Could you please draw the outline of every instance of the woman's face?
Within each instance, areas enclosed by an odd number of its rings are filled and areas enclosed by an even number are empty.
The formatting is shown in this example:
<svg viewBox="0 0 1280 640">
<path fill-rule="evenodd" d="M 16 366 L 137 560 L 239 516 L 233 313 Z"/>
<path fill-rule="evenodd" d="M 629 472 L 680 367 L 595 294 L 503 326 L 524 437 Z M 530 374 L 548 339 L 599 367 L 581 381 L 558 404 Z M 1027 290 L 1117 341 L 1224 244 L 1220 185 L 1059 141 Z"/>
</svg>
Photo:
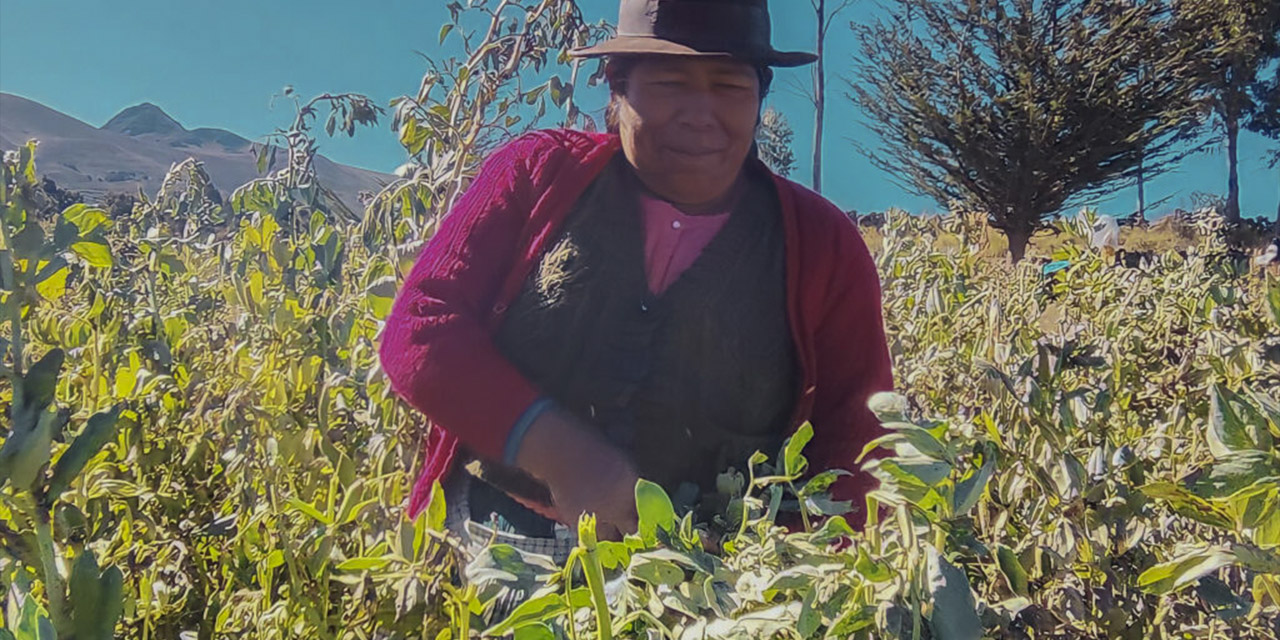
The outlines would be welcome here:
<svg viewBox="0 0 1280 640">
<path fill-rule="evenodd" d="M 732 186 L 742 168 L 754 141 L 760 105 L 760 78 L 752 65 L 726 58 L 656 56 L 641 59 L 625 78 L 614 78 L 613 82 L 624 81 L 620 89 L 615 83 L 619 131 L 625 154 L 646 186 L 658 195 L 677 204 L 697 205 L 710 203 L 724 195 Z"/>
</svg>

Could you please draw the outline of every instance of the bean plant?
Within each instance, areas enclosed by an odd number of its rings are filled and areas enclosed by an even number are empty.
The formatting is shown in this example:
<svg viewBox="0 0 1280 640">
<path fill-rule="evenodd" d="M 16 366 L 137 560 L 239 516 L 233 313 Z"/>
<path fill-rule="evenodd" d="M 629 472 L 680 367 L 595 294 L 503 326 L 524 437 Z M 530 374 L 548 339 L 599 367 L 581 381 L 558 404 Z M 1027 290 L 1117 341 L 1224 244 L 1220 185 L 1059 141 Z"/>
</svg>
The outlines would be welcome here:
<svg viewBox="0 0 1280 640">
<path fill-rule="evenodd" d="M 1052 269 L 1028 260 L 1016 267 L 982 257 L 987 236 L 980 215 L 917 217 L 890 210 L 872 235 L 898 388 L 870 400 L 887 433 L 841 470 L 812 469 L 804 454 L 813 426 L 801 427 L 784 445 L 717 472 L 724 512 L 706 522 L 676 511 L 661 488 L 644 480 L 635 488 L 640 529 L 620 540 L 598 540 L 590 513 L 577 522 L 578 546 L 565 567 L 506 546 L 468 547 L 446 529 L 443 490 L 411 521 L 404 508 L 431 426 L 393 394 L 376 356 L 380 333 L 405 271 L 487 151 L 531 122 L 548 99 L 572 123 L 587 126 L 571 88 L 582 85 L 564 52 L 602 35 L 561 0 L 456 2 L 440 38 L 461 40 L 467 55 L 433 64 L 417 94 L 391 104 L 391 124 L 413 160 L 361 213 L 348 211 L 314 177 L 315 125 L 350 134 L 384 114 L 362 95 L 333 93 L 297 103 L 297 117 L 271 141 L 284 151 L 259 150 L 261 177 L 221 198 L 198 160 L 181 162 L 125 216 L 80 203 L 59 210 L 41 194 L 35 142 L 5 153 L 0 193 L 0 640 L 119 638 L 534 639 L 692 638 L 1022 639 L 1275 638 L 1280 622 L 1280 281 L 1233 258 L 1216 228 L 1196 229 L 1197 247 L 1154 254 L 1130 268 L 1088 248 L 1088 218 L 1056 222 Z M 856 521 L 825 492 L 844 473 L 871 473 L 879 482 Z"/>
</svg>

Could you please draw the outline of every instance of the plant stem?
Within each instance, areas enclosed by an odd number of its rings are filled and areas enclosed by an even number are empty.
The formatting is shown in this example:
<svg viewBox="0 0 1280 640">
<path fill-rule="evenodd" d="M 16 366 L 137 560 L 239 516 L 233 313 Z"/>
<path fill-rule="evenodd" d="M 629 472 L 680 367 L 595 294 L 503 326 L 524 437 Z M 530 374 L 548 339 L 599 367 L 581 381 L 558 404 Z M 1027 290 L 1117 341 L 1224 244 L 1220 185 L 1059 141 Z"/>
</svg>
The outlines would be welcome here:
<svg viewBox="0 0 1280 640">
<path fill-rule="evenodd" d="M 11 332 L 10 348 L 12 356 L 12 367 L 10 376 L 13 387 L 13 412 L 20 409 L 23 390 L 23 361 L 24 347 L 22 336 L 21 303 L 15 299 L 13 304 L 9 304 Z M 8 225 L 0 221 L 0 239 L 5 247 L 0 252 L 0 275 L 10 296 L 17 297 L 20 293 L 15 275 L 12 244 L 9 233 Z"/>
<path fill-rule="evenodd" d="M 882 543 L 879 528 L 879 503 L 878 499 L 868 496 L 866 499 L 867 510 L 865 531 L 867 531 L 868 541 L 877 556 L 882 553 Z"/>
<path fill-rule="evenodd" d="M 798 506 L 802 521 L 803 526 L 806 533 L 813 531 L 812 524 L 808 516 L 805 504 L 804 505 L 805 499 L 801 497 L 793 482 L 788 481 L 787 485 L 791 490 L 793 494 L 797 496 Z"/>
<path fill-rule="evenodd" d="M 571 640 L 578 640 L 578 638 L 572 605 L 573 579 L 573 569 L 575 562 L 579 560 L 584 552 L 583 548 L 580 546 L 572 551 L 563 571 L 563 577 L 565 584 L 565 603 L 570 607 L 567 619 L 567 624 L 569 635 Z"/>
<path fill-rule="evenodd" d="M 59 636 L 69 635 L 71 626 L 67 608 L 65 583 L 56 566 L 56 557 L 52 537 L 49 512 L 33 504 L 34 513 L 32 519 L 35 523 L 38 552 L 40 557 L 42 580 L 49 603 L 52 620 Z"/>
<path fill-rule="evenodd" d="M 467 587 L 462 600 L 456 604 L 458 611 L 457 622 L 458 620 L 458 629 L 457 638 L 460 640 L 466 640 L 470 637 L 471 623 L 471 604 L 475 599 L 477 595 L 477 588 L 474 584 Z"/>
<path fill-rule="evenodd" d="M 597 620 L 599 640 L 612 640 L 613 635 L 610 614 L 604 588 L 604 579 L 602 567 L 597 554 L 596 540 L 586 538 L 583 542 L 584 552 L 582 556 L 582 563 L 586 580 L 591 593 L 593 606 Z"/>
</svg>

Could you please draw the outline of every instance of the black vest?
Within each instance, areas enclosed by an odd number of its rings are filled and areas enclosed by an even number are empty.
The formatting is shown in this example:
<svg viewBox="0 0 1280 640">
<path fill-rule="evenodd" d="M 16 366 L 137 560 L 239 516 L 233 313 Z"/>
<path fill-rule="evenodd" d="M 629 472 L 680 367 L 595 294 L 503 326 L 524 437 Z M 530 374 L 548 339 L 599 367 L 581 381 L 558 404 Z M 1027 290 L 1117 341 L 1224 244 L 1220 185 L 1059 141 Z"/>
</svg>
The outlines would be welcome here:
<svg viewBox="0 0 1280 640">
<path fill-rule="evenodd" d="M 799 372 L 788 319 L 785 279 L 785 242 L 779 200 L 771 177 L 749 163 L 748 187 L 725 224 L 694 263 L 660 296 L 649 292 L 645 267 L 644 229 L 639 200 L 641 186 L 621 152 L 577 201 L 558 237 L 550 243 L 508 311 L 495 338 L 498 349 L 513 365 L 563 408 L 600 429 L 616 445 L 630 453 L 640 475 L 664 486 L 679 506 L 690 507 L 715 490 L 715 476 L 729 467 L 744 469 L 747 458 L 758 449 L 771 456 L 779 449 L 794 408 Z M 522 473 L 487 461 L 473 466 L 486 481 L 510 493 L 545 502 L 546 488 Z"/>
</svg>

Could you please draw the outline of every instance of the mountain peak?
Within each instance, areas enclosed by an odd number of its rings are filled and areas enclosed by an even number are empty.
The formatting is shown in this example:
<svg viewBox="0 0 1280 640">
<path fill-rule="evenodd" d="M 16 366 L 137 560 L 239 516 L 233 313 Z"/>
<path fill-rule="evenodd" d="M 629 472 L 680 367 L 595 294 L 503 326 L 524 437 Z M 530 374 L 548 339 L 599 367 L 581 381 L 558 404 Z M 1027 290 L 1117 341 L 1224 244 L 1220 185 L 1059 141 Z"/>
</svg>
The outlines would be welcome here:
<svg viewBox="0 0 1280 640">
<path fill-rule="evenodd" d="M 103 130 L 115 132 L 133 136 L 142 135 L 169 135 L 185 133 L 186 129 L 159 107 L 149 102 L 145 102 L 123 110 L 102 126 Z"/>
</svg>

